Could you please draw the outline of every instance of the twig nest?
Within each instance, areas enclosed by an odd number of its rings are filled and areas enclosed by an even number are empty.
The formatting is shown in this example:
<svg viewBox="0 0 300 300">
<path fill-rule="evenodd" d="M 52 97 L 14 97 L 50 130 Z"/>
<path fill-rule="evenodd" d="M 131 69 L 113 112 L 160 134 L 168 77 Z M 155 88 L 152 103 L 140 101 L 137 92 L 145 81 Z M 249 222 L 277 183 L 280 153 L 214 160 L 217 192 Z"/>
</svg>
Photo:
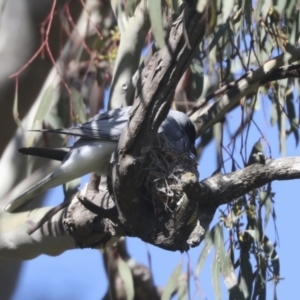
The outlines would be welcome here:
<svg viewBox="0 0 300 300">
<path fill-rule="evenodd" d="M 149 148 L 144 148 L 143 153 L 143 157 L 141 177 L 139 181 L 142 185 L 139 189 L 142 197 L 153 203 L 156 215 L 162 212 L 173 212 L 175 208 L 179 205 L 184 194 L 181 179 L 182 175 L 191 172 L 196 175 L 198 180 L 199 175 L 197 167 L 198 165 L 193 154 L 186 152 L 178 152 L 164 135 L 159 135 L 153 147 Z"/>
</svg>

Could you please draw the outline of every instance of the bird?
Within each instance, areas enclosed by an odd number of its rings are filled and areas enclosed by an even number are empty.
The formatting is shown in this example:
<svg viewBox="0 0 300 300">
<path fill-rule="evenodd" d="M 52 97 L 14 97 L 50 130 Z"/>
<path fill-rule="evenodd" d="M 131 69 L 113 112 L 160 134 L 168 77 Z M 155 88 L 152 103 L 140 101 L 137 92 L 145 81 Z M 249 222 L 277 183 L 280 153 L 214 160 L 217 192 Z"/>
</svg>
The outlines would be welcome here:
<svg viewBox="0 0 300 300">
<path fill-rule="evenodd" d="M 77 126 L 63 129 L 43 129 L 38 131 L 60 134 L 65 134 L 78 137 L 72 147 L 48 149 L 50 148 L 44 148 L 32 147 L 19 149 L 19 152 L 26 155 L 33 155 L 61 161 L 61 165 L 50 174 L 28 189 L 24 191 L 21 195 L 12 200 L 4 207 L 4 211 L 10 212 L 38 195 L 42 192 L 70 181 L 90 173 L 94 172 L 101 176 L 107 176 L 112 153 L 115 151 L 121 134 L 128 121 L 130 116 L 131 106 L 128 106 L 101 113 L 93 117 L 87 122 Z M 174 148 L 181 152 L 188 152 L 192 155 L 196 155 L 195 143 L 196 135 L 195 127 L 191 121 L 184 113 L 174 110 L 170 110 L 166 118 L 159 127 L 158 132 L 166 137 Z"/>
</svg>

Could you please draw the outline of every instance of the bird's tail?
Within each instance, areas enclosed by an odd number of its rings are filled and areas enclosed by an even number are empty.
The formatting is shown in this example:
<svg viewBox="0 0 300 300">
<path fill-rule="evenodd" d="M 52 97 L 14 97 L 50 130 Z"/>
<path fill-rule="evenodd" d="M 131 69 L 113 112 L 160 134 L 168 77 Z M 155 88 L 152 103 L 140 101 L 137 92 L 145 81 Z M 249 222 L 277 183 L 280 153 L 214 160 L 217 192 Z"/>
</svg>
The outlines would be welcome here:
<svg viewBox="0 0 300 300">
<path fill-rule="evenodd" d="M 45 191 L 62 183 L 60 182 L 54 178 L 53 177 L 53 173 L 51 173 L 33 186 L 26 190 L 26 191 L 16 198 L 12 200 L 4 207 L 4 211 L 11 212 L 27 202 L 31 199 L 35 197 L 44 191 Z"/>
<path fill-rule="evenodd" d="M 26 148 L 20 148 L 18 151 L 23 154 L 26 155 L 30 155 L 42 157 L 60 161 L 63 161 L 67 154 L 69 153 L 70 149 L 65 147 L 66 148 L 58 148 L 52 149 L 48 148 L 30 147 Z"/>
</svg>

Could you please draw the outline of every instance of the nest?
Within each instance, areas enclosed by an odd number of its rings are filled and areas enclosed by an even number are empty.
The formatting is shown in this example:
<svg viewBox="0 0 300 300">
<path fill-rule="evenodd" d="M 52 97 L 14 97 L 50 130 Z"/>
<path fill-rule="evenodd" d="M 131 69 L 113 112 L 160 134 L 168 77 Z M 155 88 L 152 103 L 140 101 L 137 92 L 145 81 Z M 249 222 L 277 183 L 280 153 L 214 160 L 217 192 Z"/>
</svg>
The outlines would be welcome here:
<svg viewBox="0 0 300 300">
<path fill-rule="evenodd" d="M 156 215 L 162 212 L 172 212 L 180 204 L 184 194 L 181 182 L 181 176 L 188 172 L 192 172 L 198 177 L 199 177 L 196 160 L 193 154 L 180 152 L 175 149 L 165 136 L 159 135 L 153 147 L 144 149 L 143 154 L 145 158 L 142 164 L 142 170 L 141 174 L 143 178 L 138 178 L 141 183 L 140 195 L 153 203 Z"/>
</svg>

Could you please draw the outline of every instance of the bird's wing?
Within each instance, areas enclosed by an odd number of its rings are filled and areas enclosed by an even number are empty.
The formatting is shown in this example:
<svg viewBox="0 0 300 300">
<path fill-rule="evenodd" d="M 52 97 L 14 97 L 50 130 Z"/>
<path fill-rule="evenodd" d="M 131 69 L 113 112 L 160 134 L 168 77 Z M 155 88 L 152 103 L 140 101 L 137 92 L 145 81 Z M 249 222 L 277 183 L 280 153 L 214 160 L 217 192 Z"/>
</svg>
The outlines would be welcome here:
<svg viewBox="0 0 300 300">
<path fill-rule="evenodd" d="M 70 150 L 71 149 L 67 147 L 63 148 L 58 148 L 52 149 L 48 148 L 30 147 L 26 148 L 20 148 L 18 151 L 23 154 L 25 155 L 29 155 L 47 158 L 54 160 L 63 161 L 69 152 Z"/>
<path fill-rule="evenodd" d="M 56 129 L 34 130 L 34 131 L 55 133 L 60 134 L 65 134 L 82 137 L 96 139 L 118 141 L 123 130 L 128 120 L 131 107 L 125 107 L 123 108 L 117 109 L 107 112 L 99 114 L 92 118 L 87 122 L 80 125 L 80 126 L 63 129 Z"/>
</svg>

